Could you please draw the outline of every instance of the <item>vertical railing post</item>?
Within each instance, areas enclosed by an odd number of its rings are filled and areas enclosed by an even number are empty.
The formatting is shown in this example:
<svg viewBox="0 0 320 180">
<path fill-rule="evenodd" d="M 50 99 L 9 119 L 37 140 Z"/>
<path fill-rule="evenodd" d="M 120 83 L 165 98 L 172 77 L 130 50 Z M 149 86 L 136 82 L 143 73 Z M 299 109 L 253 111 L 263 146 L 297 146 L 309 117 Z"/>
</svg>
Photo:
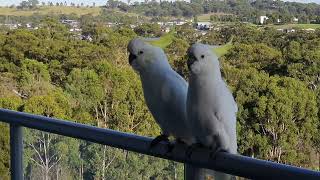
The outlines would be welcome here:
<svg viewBox="0 0 320 180">
<path fill-rule="evenodd" d="M 205 174 L 206 174 L 204 169 L 200 168 L 198 168 L 189 164 L 186 164 L 185 162 L 184 167 L 184 180 L 204 180 L 205 178 Z"/>
<path fill-rule="evenodd" d="M 23 130 L 22 126 L 19 126 L 14 124 L 10 124 L 10 156 L 11 162 L 10 166 L 11 176 L 11 180 L 23 180 Z"/>
</svg>

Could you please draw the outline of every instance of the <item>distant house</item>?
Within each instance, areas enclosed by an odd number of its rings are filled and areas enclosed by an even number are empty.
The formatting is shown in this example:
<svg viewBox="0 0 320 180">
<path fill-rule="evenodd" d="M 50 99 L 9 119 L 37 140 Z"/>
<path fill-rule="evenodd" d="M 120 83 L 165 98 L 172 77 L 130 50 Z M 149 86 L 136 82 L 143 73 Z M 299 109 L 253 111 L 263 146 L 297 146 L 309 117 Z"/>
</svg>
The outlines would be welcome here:
<svg viewBox="0 0 320 180">
<path fill-rule="evenodd" d="M 93 41 L 93 37 L 92 39 L 91 35 L 81 35 L 81 39 L 84 40 L 86 40 L 90 42 Z"/>
<path fill-rule="evenodd" d="M 67 19 L 66 20 L 62 20 L 61 23 L 66 24 L 70 24 L 79 23 L 75 20 L 71 20 Z"/>
<path fill-rule="evenodd" d="M 72 28 L 68 31 L 73 32 L 81 32 L 83 30 L 80 28 Z"/>
<path fill-rule="evenodd" d="M 157 22 L 158 25 L 163 26 L 165 25 L 165 22 Z"/>
<path fill-rule="evenodd" d="M 61 23 L 64 24 L 71 26 L 73 28 L 78 28 L 80 24 L 78 21 L 74 20 L 70 20 L 66 19 L 68 20 L 62 20 Z"/>
<path fill-rule="evenodd" d="M 161 26 L 161 31 L 164 32 L 168 33 L 169 31 L 170 33 L 170 27 L 168 26 L 163 26 L 162 28 Z"/>
<path fill-rule="evenodd" d="M 299 21 L 298 18 L 295 17 L 291 20 L 294 22 L 298 22 Z"/>
<path fill-rule="evenodd" d="M 117 25 L 116 23 L 108 22 L 107 21 L 106 26 L 110 28 L 111 27 L 113 27 Z"/>
<path fill-rule="evenodd" d="M 160 21 L 156 23 L 159 25 L 160 25 L 162 33 L 163 32 L 170 32 L 171 28 L 171 27 L 175 26 L 179 26 L 184 24 L 187 23 L 186 21 L 182 20 L 171 20 L 173 21 L 164 22 Z"/>
<path fill-rule="evenodd" d="M 26 27 L 29 29 L 33 28 L 32 27 L 32 24 L 30 23 L 26 23 Z"/>
<path fill-rule="evenodd" d="M 285 29 L 284 32 L 289 33 L 293 33 L 297 30 L 293 29 Z"/>
<path fill-rule="evenodd" d="M 21 24 L 5 24 L 3 25 L 11 30 L 16 29 L 19 27 L 21 27 Z"/>
<path fill-rule="evenodd" d="M 211 22 L 200 22 L 196 23 L 196 28 L 199 30 L 209 30 L 213 28 L 213 27 Z"/>
<path fill-rule="evenodd" d="M 184 24 L 188 22 L 183 20 L 177 19 L 179 20 L 174 20 L 167 22 L 159 22 L 161 21 L 157 22 L 158 25 L 163 26 L 172 26 L 176 25 L 179 26 Z"/>
<path fill-rule="evenodd" d="M 260 16 L 259 19 L 259 23 L 261 24 L 265 24 L 266 22 L 269 18 L 266 16 Z"/>
<path fill-rule="evenodd" d="M 175 20 L 175 24 L 178 26 L 183 25 L 187 22 L 185 21 L 178 20 L 176 22 Z"/>
<path fill-rule="evenodd" d="M 165 23 L 165 25 L 172 26 L 175 24 L 173 21 L 168 21 L 170 22 Z"/>
<path fill-rule="evenodd" d="M 133 29 L 137 27 L 137 25 L 133 24 L 131 24 L 129 25 L 131 29 Z"/>
<path fill-rule="evenodd" d="M 292 33 L 296 31 L 296 30 L 291 28 L 287 29 L 280 28 L 275 30 L 286 33 Z"/>
<path fill-rule="evenodd" d="M 193 19 L 186 19 L 185 22 L 193 23 Z"/>
</svg>

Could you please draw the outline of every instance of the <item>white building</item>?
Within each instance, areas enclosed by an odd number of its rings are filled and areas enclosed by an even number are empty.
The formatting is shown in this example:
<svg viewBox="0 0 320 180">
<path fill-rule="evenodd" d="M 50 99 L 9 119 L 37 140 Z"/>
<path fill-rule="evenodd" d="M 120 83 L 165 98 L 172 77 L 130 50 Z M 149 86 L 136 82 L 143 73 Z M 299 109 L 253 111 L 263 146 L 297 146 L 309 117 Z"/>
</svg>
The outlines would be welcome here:
<svg viewBox="0 0 320 180">
<path fill-rule="evenodd" d="M 182 25 L 183 25 L 187 22 L 183 21 L 179 20 L 181 21 L 176 21 L 175 24 L 179 26 Z"/>
<path fill-rule="evenodd" d="M 106 27 L 110 27 L 108 28 L 113 27 L 117 25 L 116 23 L 108 22 L 106 23 Z"/>
<path fill-rule="evenodd" d="M 83 30 L 80 28 L 72 28 L 68 31 L 73 32 L 81 32 Z"/>
<path fill-rule="evenodd" d="M 291 20 L 293 20 L 293 22 L 298 22 L 298 18 L 295 17 Z"/>
<path fill-rule="evenodd" d="M 21 27 L 21 24 L 3 24 L 3 25 L 11 30 L 16 29 L 19 27 Z"/>
<path fill-rule="evenodd" d="M 163 26 L 165 25 L 165 22 L 157 22 L 158 25 Z"/>
<path fill-rule="evenodd" d="M 33 28 L 32 27 L 32 24 L 30 23 L 26 23 L 26 27 L 29 29 Z"/>
<path fill-rule="evenodd" d="M 167 32 L 166 33 L 170 32 L 170 27 L 169 26 L 165 26 L 161 28 L 162 33 L 163 32 Z"/>
<path fill-rule="evenodd" d="M 80 23 L 78 21 L 74 20 L 62 20 L 61 23 L 64 24 L 68 25 L 74 28 L 75 28 L 79 27 Z"/>
<path fill-rule="evenodd" d="M 129 25 L 131 29 L 133 29 L 137 27 L 137 25 L 133 24 L 131 24 Z"/>
<path fill-rule="evenodd" d="M 288 33 L 293 33 L 297 30 L 293 29 L 286 29 L 285 32 Z"/>
<path fill-rule="evenodd" d="M 176 24 L 172 21 L 168 21 L 170 22 L 165 23 L 165 25 L 172 26 L 174 26 Z"/>
<path fill-rule="evenodd" d="M 196 28 L 199 30 L 209 30 L 213 28 L 212 23 L 210 22 L 199 22 L 196 24 Z"/>
<path fill-rule="evenodd" d="M 260 16 L 259 19 L 259 23 L 261 24 L 265 24 L 266 22 L 269 18 L 266 16 Z"/>
</svg>

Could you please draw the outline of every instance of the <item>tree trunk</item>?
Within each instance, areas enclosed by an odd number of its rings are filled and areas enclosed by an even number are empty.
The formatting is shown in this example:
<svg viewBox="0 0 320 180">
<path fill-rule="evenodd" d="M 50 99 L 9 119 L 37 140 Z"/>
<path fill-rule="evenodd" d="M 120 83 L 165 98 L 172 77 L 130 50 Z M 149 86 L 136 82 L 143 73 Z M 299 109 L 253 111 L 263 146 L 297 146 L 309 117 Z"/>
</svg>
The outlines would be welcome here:
<svg viewBox="0 0 320 180">
<path fill-rule="evenodd" d="M 105 144 L 103 147 L 103 159 L 102 174 L 102 179 L 105 179 L 105 175 L 106 165 L 106 148 L 107 148 Z"/>
<path fill-rule="evenodd" d="M 82 176 L 81 170 L 82 162 L 79 168 L 79 180 L 82 180 L 81 174 Z"/>
<path fill-rule="evenodd" d="M 176 169 L 176 165 L 173 161 L 174 174 L 174 180 L 177 180 L 177 173 Z"/>
<path fill-rule="evenodd" d="M 81 162 L 81 164 L 79 168 L 79 180 L 83 180 L 83 162 Z"/>
<path fill-rule="evenodd" d="M 84 171 L 83 162 L 81 162 L 81 180 L 85 179 L 84 178 L 83 175 Z"/>
<path fill-rule="evenodd" d="M 56 180 L 59 180 L 59 166 L 57 164 L 56 173 Z"/>
<path fill-rule="evenodd" d="M 98 108 L 96 107 L 94 107 L 95 111 L 96 119 L 97 123 L 97 127 L 100 127 L 99 119 L 99 115 Z"/>
<path fill-rule="evenodd" d="M 49 173 L 48 169 L 45 169 L 45 180 L 49 180 Z"/>
</svg>

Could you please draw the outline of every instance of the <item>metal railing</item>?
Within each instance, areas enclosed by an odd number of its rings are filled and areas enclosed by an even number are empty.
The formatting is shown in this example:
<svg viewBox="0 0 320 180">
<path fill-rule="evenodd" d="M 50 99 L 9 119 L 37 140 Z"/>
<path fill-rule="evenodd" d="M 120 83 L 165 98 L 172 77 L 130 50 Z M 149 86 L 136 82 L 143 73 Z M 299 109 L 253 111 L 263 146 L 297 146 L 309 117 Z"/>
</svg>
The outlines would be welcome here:
<svg viewBox="0 0 320 180">
<path fill-rule="evenodd" d="M 191 157 L 186 159 L 185 153 L 188 148 L 183 145 L 177 145 L 171 153 L 167 153 L 167 144 L 161 142 L 160 144 L 151 149 L 149 147 L 152 138 L 106 129 L 99 128 L 92 126 L 41 116 L 19 112 L 4 109 L 0 109 L 0 121 L 10 124 L 10 129 L 11 175 L 11 179 L 16 180 L 23 180 L 23 138 L 22 127 L 26 127 L 52 133 L 66 136 L 89 141 L 113 147 L 157 157 L 187 164 L 197 167 L 205 168 L 219 171 L 235 175 L 252 179 L 268 179 L 273 180 L 277 179 L 286 180 L 320 180 L 320 172 L 272 162 L 248 157 L 221 152 L 217 153 L 214 160 L 209 158 L 210 151 L 206 149 L 195 149 Z"/>
</svg>

